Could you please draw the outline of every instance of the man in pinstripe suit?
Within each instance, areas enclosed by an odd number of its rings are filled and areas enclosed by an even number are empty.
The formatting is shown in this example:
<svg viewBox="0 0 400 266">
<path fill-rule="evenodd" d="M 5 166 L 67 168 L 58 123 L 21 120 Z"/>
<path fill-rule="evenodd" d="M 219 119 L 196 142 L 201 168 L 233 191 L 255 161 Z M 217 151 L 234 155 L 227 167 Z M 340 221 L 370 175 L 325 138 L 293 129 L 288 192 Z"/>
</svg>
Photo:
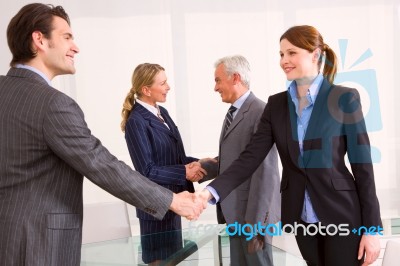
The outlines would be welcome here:
<svg viewBox="0 0 400 266">
<path fill-rule="evenodd" d="M 189 193 L 176 194 L 155 184 L 134 171 L 116 158 L 92 135 L 85 122 L 83 113 L 75 101 L 51 87 L 50 80 L 58 75 L 75 73 L 74 56 L 80 51 L 74 42 L 68 16 L 62 7 L 39 4 L 30 4 L 23 7 L 11 21 L 7 30 L 7 39 L 12 55 L 11 68 L 6 76 L 0 76 L 0 264 L 9 266 L 24 265 L 42 266 L 47 265 L 79 265 L 82 230 L 82 185 L 84 176 L 110 193 L 160 219 L 170 209 L 190 219 L 196 219 L 204 207 L 200 204 L 193 204 L 194 197 Z"/>
</svg>

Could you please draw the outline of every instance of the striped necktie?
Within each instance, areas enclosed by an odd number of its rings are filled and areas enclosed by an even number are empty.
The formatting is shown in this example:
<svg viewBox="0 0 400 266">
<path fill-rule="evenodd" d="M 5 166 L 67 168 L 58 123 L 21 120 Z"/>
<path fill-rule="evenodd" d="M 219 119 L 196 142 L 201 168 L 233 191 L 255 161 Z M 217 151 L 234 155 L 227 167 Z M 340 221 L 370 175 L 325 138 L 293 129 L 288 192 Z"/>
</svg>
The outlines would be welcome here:
<svg viewBox="0 0 400 266">
<path fill-rule="evenodd" d="M 238 109 L 232 105 L 231 105 L 226 115 L 225 120 L 225 132 L 227 131 L 233 120 L 233 113 Z"/>
</svg>

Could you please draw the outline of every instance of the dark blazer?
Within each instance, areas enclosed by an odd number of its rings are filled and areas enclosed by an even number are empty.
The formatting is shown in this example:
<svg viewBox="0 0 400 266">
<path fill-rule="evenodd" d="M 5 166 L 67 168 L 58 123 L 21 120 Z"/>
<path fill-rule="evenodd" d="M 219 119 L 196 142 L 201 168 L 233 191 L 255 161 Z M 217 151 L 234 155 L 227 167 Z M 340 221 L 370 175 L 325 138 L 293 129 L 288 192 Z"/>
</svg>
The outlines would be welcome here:
<svg viewBox="0 0 400 266">
<path fill-rule="evenodd" d="M 169 129 L 153 114 L 141 105 L 135 102 L 127 121 L 125 131 L 125 136 L 129 152 L 135 169 L 152 181 L 174 192 L 178 193 L 184 191 L 194 192 L 194 188 L 192 183 L 186 179 L 186 174 L 185 165 L 198 159 L 186 156 L 182 140 L 178 129 L 165 108 L 160 107 L 160 111 Z M 155 218 L 140 210 L 137 210 L 137 217 L 141 219 L 151 220 Z M 169 211 L 163 219 L 171 219 L 175 214 Z"/>
<path fill-rule="evenodd" d="M 80 265 L 83 208 L 82 197 L 83 175 L 94 183 L 119 198 L 135 206 L 151 213 L 161 219 L 167 211 L 173 196 L 171 192 L 154 184 L 116 158 L 92 135 L 85 122 L 83 113 L 75 101 L 48 85 L 44 79 L 30 70 L 12 68 L 6 76 L 0 76 L 0 265 L 15 266 L 27 265 L 38 266 L 48 265 L 61 266 Z"/>
<path fill-rule="evenodd" d="M 364 121 L 358 92 L 354 89 L 332 85 L 325 78 L 319 91 L 306 133 L 304 144 L 304 155 L 300 156 L 297 134 L 295 107 L 287 91 L 269 97 L 267 105 L 261 118 L 259 127 L 246 149 L 230 167 L 210 184 L 219 194 L 223 200 L 232 189 L 242 183 L 258 166 L 268 153 L 275 142 L 283 168 L 281 184 L 282 212 L 281 218 L 284 224 L 293 223 L 300 219 L 304 198 L 305 190 L 307 186 L 315 212 L 323 225 L 346 223 L 352 226 L 374 226 L 381 225 L 379 205 L 374 182 L 373 166 L 371 161 L 369 141 Z M 345 166 L 345 156 L 346 152 L 349 158 L 352 172 Z"/>
</svg>

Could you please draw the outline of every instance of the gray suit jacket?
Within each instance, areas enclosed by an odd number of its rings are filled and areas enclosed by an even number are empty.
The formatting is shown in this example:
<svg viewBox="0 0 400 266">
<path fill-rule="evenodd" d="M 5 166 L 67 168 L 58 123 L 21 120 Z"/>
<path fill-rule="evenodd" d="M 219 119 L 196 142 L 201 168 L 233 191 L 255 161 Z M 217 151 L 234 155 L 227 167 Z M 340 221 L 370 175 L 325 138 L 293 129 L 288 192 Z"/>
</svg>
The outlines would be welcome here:
<svg viewBox="0 0 400 266">
<path fill-rule="evenodd" d="M 275 146 L 271 150 L 266 158 L 254 173 L 251 179 L 249 179 L 234 190 L 221 202 L 221 208 L 225 219 L 228 224 L 236 222 L 243 224 L 247 222 L 254 224 L 260 222 L 264 225 L 270 223 L 277 223 L 280 219 L 280 194 L 279 189 L 280 179 L 278 165 L 278 155 Z M 223 125 L 220 138 L 220 148 L 219 155 L 220 167 L 219 172 L 222 173 L 241 153 L 249 142 L 253 134 L 256 130 L 261 116 L 265 107 L 266 103 L 259 99 L 251 92 L 248 97 L 239 110 L 226 133 L 223 135 L 224 125 Z"/>
<path fill-rule="evenodd" d="M 14 266 L 26 265 L 41 266 L 50 265 L 61 266 L 80 265 L 83 205 L 82 198 L 82 190 L 83 176 L 119 198 L 161 219 L 167 211 L 172 200 L 172 192 L 154 184 L 116 158 L 92 135 L 85 122 L 83 113 L 75 101 L 48 85 L 44 79 L 30 70 L 12 68 L 6 76 L 0 76 L 0 265 Z"/>
</svg>

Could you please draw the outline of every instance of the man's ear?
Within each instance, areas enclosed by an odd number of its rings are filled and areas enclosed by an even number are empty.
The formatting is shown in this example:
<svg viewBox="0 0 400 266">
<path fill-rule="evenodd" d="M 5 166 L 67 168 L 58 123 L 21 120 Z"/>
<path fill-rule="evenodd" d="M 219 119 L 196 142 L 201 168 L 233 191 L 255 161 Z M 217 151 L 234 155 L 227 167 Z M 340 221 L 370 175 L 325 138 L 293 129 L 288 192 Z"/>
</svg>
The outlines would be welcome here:
<svg viewBox="0 0 400 266">
<path fill-rule="evenodd" d="M 236 73 L 233 73 L 232 77 L 234 82 L 234 84 L 241 83 L 241 78 L 240 74 Z"/>
<path fill-rule="evenodd" d="M 32 33 L 33 47 L 34 51 L 42 50 L 44 47 L 44 38 L 43 34 L 39 31 L 35 31 Z"/>
</svg>

